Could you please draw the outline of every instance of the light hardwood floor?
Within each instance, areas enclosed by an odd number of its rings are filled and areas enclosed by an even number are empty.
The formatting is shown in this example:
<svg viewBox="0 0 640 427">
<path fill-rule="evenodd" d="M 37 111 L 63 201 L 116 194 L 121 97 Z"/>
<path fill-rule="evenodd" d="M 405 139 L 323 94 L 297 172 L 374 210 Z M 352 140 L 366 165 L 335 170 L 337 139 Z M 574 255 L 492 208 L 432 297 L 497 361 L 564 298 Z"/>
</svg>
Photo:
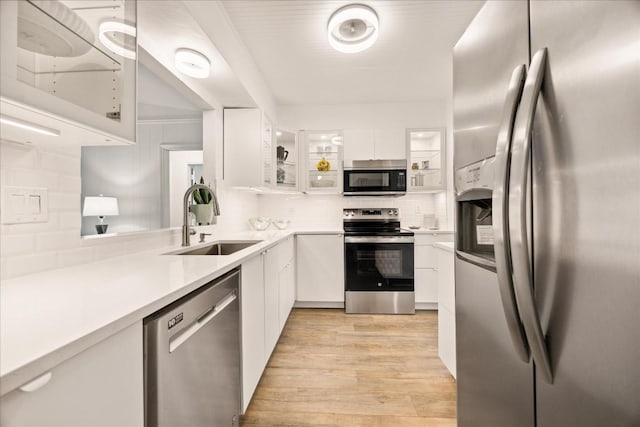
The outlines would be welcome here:
<svg viewBox="0 0 640 427">
<path fill-rule="evenodd" d="M 246 414 L 241 419 L 241 426 L 318 426 L 407 427 L 456 426 L 456 383 L 438 357 L 437 342 L 437 311 L 421 311 L 413 315 L 346 315 L 343 310 L 325 309 L 294 309 L 270 360 Z"/>
</svg>

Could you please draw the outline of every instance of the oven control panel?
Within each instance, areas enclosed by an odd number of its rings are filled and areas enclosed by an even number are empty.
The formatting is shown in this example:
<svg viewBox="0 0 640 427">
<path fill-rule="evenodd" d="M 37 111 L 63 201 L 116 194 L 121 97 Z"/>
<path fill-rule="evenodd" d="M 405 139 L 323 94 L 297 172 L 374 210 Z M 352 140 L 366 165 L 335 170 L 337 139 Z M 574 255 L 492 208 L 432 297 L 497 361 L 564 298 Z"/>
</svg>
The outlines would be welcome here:
<svg viewBox="0 0 640 427">
<path fill-rule="evenodd" d="M 344 208 L 343 211 L 343 219 L 376 219 L 380 220 L 391 219 L 399 219 L 400 215 L 398 208 Z"/>
</svg>

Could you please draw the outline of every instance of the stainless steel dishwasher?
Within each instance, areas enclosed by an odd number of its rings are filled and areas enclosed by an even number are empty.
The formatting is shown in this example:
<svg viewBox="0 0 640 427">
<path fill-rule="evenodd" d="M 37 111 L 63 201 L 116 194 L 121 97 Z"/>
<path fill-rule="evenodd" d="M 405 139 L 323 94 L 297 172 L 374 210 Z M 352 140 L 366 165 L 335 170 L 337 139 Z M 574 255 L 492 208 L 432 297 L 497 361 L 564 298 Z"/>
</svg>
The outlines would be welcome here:
<svg viewBox="0 0 640 427">
<path fill-rule="evenodd" d="M 186 296 L 146 318 L 144 322 L 145 376 L 145 427 L 166 427 L 170 426 L 201 427 L 237 426 L 240 409 L 240 360 L 239 303 L 238 299 L 239 273 L 236 269 Z"/>
</svg>

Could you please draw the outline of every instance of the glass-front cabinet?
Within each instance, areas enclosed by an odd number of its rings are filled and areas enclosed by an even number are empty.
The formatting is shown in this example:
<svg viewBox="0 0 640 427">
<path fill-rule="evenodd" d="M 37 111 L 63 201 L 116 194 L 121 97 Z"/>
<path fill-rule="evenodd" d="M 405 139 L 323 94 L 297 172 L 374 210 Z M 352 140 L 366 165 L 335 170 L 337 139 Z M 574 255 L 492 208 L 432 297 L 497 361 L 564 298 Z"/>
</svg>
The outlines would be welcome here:
<svg viewBox="0 0 640 427">
<path fill-rule="evenodd" d="M 137 47 L 136 0 L 69 0 L 47 1 L 23 0 L 1 0 L 0 4 L 2 61 L 0 74 L 3 115 L 20 114 L 13 106 L 29 107 L 40 113 L 48 113 L 123 139 L 127 142 L 135 142 L 136 120 L 136 65 Z"/>
<path fill-rule="evenodd" d="M 298 161 L 297 138 L 296 133 L 279 128 L 276 132 L 276 188 L 283 190 L 297 190 L 297 171 Z"/>
<path fill-rule="evenodd" d="M 343 136 L 342 131 L 333 130 L 319 131 L 312 131 L 306 130 L 301 132 L 303 144 L 303 168 L 305 183 L 302 190 L 309 193 L 340 193 L 342 189 L 343 151 Z"/>
<path fill-rule="evenodd" d="M 408 165 L 407 163 L 408 177 L 407 187 L 408 191 L 431 191 L 442 190 L 446 188 L 445 171 L 446 160 L 445 149 L 445 128 L 425 128 L 423 129 L 408 129 L 406 132 Z"/>
<path fill-rule="evenodd" d="M 270 119 L 263 112 L 262 115 L 261 129 L 262 177 L 261 186 L 265 188 L 269 188 L 273 186 L 275 169 L 274 171 L 273 146 L 273 125 Z"/>
</svg>

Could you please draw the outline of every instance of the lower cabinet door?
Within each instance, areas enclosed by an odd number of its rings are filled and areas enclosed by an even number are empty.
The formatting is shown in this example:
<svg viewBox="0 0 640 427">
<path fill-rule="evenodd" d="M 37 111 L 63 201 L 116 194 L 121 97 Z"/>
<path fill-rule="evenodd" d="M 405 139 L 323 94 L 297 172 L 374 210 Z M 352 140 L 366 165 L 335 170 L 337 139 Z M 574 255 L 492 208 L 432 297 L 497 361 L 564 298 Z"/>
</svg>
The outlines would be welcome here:
<svg viewBox="0 0 640 427">
<path fill-rule="evenodd" d="M 296 300 L 302 302 L 333 302 L 344 303 L 344 243 L 343 236 L 339 234 L 330 235 L 297 235 L 296 259 L 297 273 L 296 289 L 297 293 Z"/>
<path fill-rule="evenodd" d="M 144 427 L 143 354 L 143 342 L 142 321 L 135 324 L 58 365 L 50 371 L 51 376 L 47 383 L 45 377 L 40 381 L 34 381 L 3 396 L 0 402 L 0 424 L 4 427 L 76 427 L 114 427 Z"/>
<path fill-rule="evenodd" d="M 285 325 L 294 303 L 295 295 L 295 286 L 294 265 L 291 260 L 280 272 L 279 277 L 279 321 L 280 333 Z"/>
<path fill-rule="evenodd" d="M 266 364 L 265 343 L 265 293 L 263 275 L 263 255 L 259 255 L 241 264 L 241 319 L 242 341 L 242 412 L 244 413 L 248 407 Z"/>
<path fill-rule="evenodd" d="M 436 270 L 425 268 L 417 268 L 414 272 L 415 299 L 416 303 L 437 303 L 438 291 L 438 279 Z"/>
<path fill-rule="evenodd" d="M 264 273 L 265 311 L 264 329 L 265 331 L 265 350 L 266 360 L 268 360 L 279 338 L 280 332 L 280 323 L 279 318 L 280 314 L 279 279 L 279 272 L 277 262 L 277 255 L 276 248 L 267 251 L 264 258 Z"/>
</svg>

